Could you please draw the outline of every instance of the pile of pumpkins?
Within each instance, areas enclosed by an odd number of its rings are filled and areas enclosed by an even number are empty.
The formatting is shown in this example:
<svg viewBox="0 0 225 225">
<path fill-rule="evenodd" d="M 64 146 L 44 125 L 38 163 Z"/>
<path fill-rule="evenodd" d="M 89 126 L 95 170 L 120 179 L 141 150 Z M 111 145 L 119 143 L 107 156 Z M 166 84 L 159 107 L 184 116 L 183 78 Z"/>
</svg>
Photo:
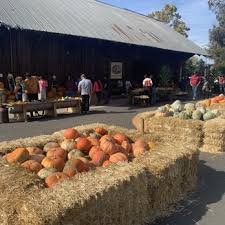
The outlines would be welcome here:
<svg viewBox="0 0 225 225">
<path fill-rule="evenodd" d="M 155 114 L 155 117 L 172 117 L 181 119 L 186 120 L 190 119 L 195 120 L 201 120 L 205 121 L 213 119 L 220 116 L 220 114 L 219 110 L 212 110 L 207 107 L 203 106 L 198 106 L 197 104 L 191 103 L 183 104 L 180 100 L 176 100 L 173 104 L 170 105 L 170 104 L 165 105 L 158 108 Z"/>
<path fill-rule="evenodd" d="M 59 143 L 53 142 L 48 143 L 42 148 L 36 147 L 18 148 L 2 157 L 9 163 L 17 163 L 22 167 L 32 172 L 37 174 L 40 178 L 44 180 L 46 187 L 54 187 L 56 184 L 77 174 L 102 167 L 106 167 L 111 164 L 115 164 L 119 162 L 130 162 L 136 157 L 148 151 L 155 146 L 153 142 L 146 143 L 141 139 L 139 139 L 134 142 L 127 136 L 122 133 L 117 133 L 113 135 L 109 135 L 107 130 L 102 127 L 97 127 L 80 134 L 76 129 L 70 128 L 66 130 L 63 135 L 63 141 Z"/>
<path fill-rule="evenodd" d="M 220 104 L 224 104 L 225 102 L 225 97 L 222 93 L 221 95 L 213 97 L 214 98 L 206 99 L 204 100 L 199 102 L 198 104 L 206 107 L 209 107 L 213 105 L 218 103 Z"/>
</svg>

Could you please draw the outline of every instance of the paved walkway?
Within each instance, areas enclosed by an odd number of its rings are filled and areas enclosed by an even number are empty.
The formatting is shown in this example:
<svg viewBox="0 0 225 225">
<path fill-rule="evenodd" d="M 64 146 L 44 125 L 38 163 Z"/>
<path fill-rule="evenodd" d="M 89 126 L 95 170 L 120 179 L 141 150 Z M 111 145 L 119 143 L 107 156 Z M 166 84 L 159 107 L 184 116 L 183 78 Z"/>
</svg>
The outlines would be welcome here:
<svg viewBox="0 0 225 225">
<path fill-rule="evenodd" d="M 225 225 L 225 158 L 225 154 L 214 155 L 210 154 L 202 153 L 200 157 L 199 174 L 199 181 L 198 188 L 195 193 L 193 193 L 189 200 L 182 202 L 179 212 L 176 213 L 170 217 L 165 219 L 162 221 L 157 221 L 154 225 Z M 148 108 L 130 108 L 124 105 L 125 102 L 117 101 L 113 101 L 113 106 L 95 107 L 92 108 L 92 112 L 88 115 L 64 116 L 60 116 L 57 120 L 53 119 L 48 120 L 44 119 L 38 121 L 34 121 L 26 123 L 20 123 L 0 124 L 0 141 L 44 134 L 50 134 L 55 131 L 77 125 L 99 122 L 103 123 L 120 125 L 129 128 L 133 128 L 131 120 L 134 115 L 139 112 L 149 110 Z"/>
</svg>

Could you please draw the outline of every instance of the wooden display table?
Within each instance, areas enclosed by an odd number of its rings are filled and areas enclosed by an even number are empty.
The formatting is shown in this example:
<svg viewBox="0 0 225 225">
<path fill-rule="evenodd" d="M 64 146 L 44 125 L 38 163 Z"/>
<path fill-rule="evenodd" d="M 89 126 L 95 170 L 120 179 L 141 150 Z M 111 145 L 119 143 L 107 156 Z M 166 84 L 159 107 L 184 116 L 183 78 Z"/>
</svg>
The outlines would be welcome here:
<svg viewBox="0 0 225 225">
<path fill-rule="evenodd" d="M 52 116 L 56 118 L 57 116 L 57 109 L 69 108 L 71 112 L 80 112 L 80 106 L 81 98 L 75 98 L 63 100 L 55 100 L 43 102 L 30 102 L 7 104 L 7 105 L 9 109 L 9 113 L 16 114 L 17 114 L 17 119 L 25 121 L 27 121 L 27 112 L 32 112 L 45 111 L 45 115 Z"/>
<path fill-rule="evenodd" d="M 144 106 L 148 105 L 150 98 L 149 96 L 145 95 L 141 95 L 139 96 L 133 96 L 132 103 L 133 104 L 142 104 L 140 105 Z"/>
</svg>

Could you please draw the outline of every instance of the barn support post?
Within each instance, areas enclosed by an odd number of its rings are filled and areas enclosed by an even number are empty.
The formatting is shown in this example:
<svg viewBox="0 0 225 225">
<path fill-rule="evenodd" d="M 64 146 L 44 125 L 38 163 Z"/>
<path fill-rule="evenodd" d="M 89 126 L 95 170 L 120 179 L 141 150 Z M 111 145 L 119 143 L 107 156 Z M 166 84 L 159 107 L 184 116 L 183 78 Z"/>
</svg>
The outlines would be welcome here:
<svg viewBox="0 0 225 225">
<path fill-rule="evenodd" d="M 13 53 L 12 42 L 12 38 L 11 29 L 8 27 L 9 32 L 10 36 L 10 67 L 12 73 L 13 71 Z"/>
</svg>

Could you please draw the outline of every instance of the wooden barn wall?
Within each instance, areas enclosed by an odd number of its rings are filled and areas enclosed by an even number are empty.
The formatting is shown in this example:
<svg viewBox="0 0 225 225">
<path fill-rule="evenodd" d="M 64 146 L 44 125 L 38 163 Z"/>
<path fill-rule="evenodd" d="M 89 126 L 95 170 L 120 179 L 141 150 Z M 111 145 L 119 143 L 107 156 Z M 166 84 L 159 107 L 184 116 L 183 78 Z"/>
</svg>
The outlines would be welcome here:
<svg viewBox="0 0 225 225">
<path fill-rule="evenodd" d="M 174 71 L 178 70 L 180 64 L 192 55 L 186 54 L 176 53 L 168 51 L 150 48 L 133 46 L 97 40 L 93 40 L 85 38 L 78 38 L 70 36 L 52 34 L 41 32 L 34 32 L 18 30 L 9 30 L 1 27 L 0 32 L 0 73 L 6 74 L 10 72 L 15 75 L 23 75 L 27 72 L 34 74 L 45 75 L 49 80 L 52 75 L 56 75 L 62 83 L 68 74 L 78 77 L 81 73 L 85 73 L 92 77 L 98 77 L 109 76 L 110 72 L 110 61 L 119 61 L 123 62 L 123 77 L 133 80 L 139 80 L 143 78 L 144 73 L 150 73 L 157 74 L 162 64 L 169 64 Z"/>
</svg>

